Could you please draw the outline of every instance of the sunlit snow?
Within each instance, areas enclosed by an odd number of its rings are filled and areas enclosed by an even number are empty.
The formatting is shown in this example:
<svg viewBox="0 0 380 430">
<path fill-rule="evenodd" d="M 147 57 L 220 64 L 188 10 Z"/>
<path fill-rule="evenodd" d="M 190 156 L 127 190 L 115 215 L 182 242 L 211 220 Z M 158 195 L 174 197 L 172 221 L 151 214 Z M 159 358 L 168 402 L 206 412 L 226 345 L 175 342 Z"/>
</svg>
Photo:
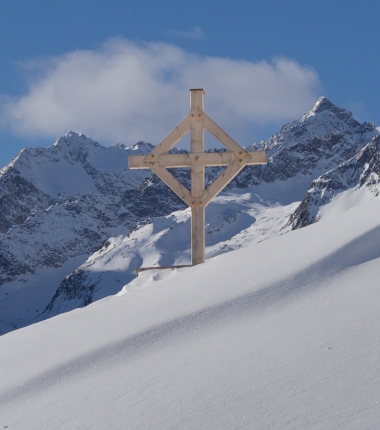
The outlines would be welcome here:
<svg viewBox="0 0 380 430">
<path fill-rule="evenodd" d="M 204 265 L 173 271 L 144 272 L 119 293 L 87 306 L 0 337 L 1 356 L 0 426 L 12 429 L 91 428 L 229 429 L 234 428 L 277 429 L 352 429 L 377 428 L 379 413 L 379 344 L 377 339 L 380 328 L 378 282 L 380 271 L 380 218 L 380 200 L 373 198 L 359 206 L 342 205 L 342 196 L 339 204 L 332 203 L 319 223 L 208 260 Z"/>
</svg>

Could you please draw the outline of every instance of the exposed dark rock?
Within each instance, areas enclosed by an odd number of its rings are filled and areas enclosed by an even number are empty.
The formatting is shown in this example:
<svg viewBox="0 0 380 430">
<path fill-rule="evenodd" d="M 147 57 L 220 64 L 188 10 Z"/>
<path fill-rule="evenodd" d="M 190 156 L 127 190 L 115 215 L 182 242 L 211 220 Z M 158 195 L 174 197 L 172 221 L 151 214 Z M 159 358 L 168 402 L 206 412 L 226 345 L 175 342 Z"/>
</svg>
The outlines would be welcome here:
<svg viewBox="0 0 380 430">
<path fill-rule="evenodd" d="M 351 188 L 359 189 L 365 187 L 376 196 L 380 193 L 380 137 L 379 135 L 374 138 L 357 154 L 339 166 L 324 174 L 312 182 L 310 187 L 304 198 L 293 215 L 290 217 L 289 224 L 293 229 L 304 227 L 318 220 L 318 213 L 320 208 L 330 202 L 338 194 Z"/>
</svg>

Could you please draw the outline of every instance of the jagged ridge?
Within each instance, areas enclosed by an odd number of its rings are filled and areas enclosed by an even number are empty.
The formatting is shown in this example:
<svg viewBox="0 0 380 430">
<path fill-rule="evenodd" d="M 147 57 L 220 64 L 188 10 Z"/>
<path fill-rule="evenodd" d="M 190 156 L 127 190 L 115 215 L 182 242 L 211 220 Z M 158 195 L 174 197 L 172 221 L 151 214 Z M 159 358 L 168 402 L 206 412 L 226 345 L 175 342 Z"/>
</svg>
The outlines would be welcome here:
<svg viewBox="0 0 380 430">
<path fill-rule="evenodd" d="M 336 196 L 342 192 L 352 188 L 356 190 L 364 187 L 376 196 L 379 194 L 380 188 L 380 136 L 376 136 L 357 154 L 346 162 L 316 179 L 312 183 L 304 198 L 295 212 L 290 218 L 289 225 L 294 229 L 304 227 L 318 221 L 318 213 L 321 207 L 329 203 Z"/>
</svg>

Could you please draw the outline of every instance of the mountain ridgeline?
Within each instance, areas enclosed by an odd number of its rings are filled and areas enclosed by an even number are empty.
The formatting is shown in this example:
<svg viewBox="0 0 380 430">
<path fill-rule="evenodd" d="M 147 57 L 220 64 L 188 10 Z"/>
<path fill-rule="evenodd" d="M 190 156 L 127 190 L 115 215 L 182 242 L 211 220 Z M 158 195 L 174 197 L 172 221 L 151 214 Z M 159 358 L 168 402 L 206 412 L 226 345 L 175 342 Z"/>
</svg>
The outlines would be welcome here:
<svg viewBox="0 0 380 430">
<path fill-rule="evenodd" d="M 149 170 L 128 170 L 127 165 L 128 156 L 146 154 L 154 148 L 150 143 L 139 142 L 129 148 L 120 144 L 107 148 L 81 134 L 70 131 L 48 148 L 30 148 L 22 150 L 0 173 L 0 306 L 3 310 L 0 315 L 0 334 L 77 307 L 85 306 L 95 300 L 117 292 L 134 277 L 134 270 L 142 264 L 174 264 L 167 257 L 166 248 L 179 249 L 184 255 L 188 252 L 187 243 L 180 234 L 169 240 L 165 234 L 176 228 L 177 224 L 189 220 L 186 205 Z M 312 108 L 299 119 L 284 125 L 278 134 L 247 149 L 266 149 L 268 153 L 268 166 L 247 166 L 224 190 L 230 195 L 249 195 L 250 202 L 260 204 L 264 207 L 294 205 L 279 234 L 317 222 L 321 208 L 344 191 L 364 189 L 374 197 L 379 194 L 379 153 L 380 137 L 378 128 L 372 123 L 360 123 L 345 109 L 336 106 L 322 96 Z M 256 220 L 243 215 L 232 201 L 221 204 L 215 219 L 223 220 L 218 227 L 208 226 L 209 238 L 223 237 L 225 241 L 233 234 L 248 228 Z M 155 255 L 147 253 L 143 257 L 137 251 L 140 245 L 138 235 L 142 228 L 154 235 L 159 227 L 155 219 L 161 219 L 159 246 L 161 250 Z M 104 254 L 110 255 L 106 263 L 120 273 L 117 278 L 108 278 L 103 265 L 97 268 L 97 281 L 93 281 L 88 271 L 90 266 L 94 269 Z M 177 169 L 173 174 L 189 188 L 189 172 L 185 169 Z M 220 173 L 222 168 L 207 168 L 205 182 L 212 182 Z M 128 240 L 129 254 L 117 250 L 124 249 Z"/>
</svg>

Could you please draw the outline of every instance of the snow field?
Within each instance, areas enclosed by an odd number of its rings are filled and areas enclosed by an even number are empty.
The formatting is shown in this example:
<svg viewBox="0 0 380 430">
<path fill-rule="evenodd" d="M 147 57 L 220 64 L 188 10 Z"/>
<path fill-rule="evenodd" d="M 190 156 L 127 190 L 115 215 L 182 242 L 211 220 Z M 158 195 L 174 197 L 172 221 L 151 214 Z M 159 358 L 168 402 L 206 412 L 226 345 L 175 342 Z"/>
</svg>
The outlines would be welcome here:
<svg viewBox="0 0 380 430">
<path fill-rule="evenodd" d="M 208 260 L 206 264 L 189 269 L 145 272 L 116 295 L 88 306 L 4 335 L 0 339 L 1 356 L 0 426 L 11 429 L 92 428 L 229 429 L 233 428 L 330 429 L 376 428 L 379 415 L 379 292 L 380 222 L 378 218 L 380 202 L 375 199 L 343 212 L 331 205 L 321 221 L 311 226 Z"/>
</svg>

